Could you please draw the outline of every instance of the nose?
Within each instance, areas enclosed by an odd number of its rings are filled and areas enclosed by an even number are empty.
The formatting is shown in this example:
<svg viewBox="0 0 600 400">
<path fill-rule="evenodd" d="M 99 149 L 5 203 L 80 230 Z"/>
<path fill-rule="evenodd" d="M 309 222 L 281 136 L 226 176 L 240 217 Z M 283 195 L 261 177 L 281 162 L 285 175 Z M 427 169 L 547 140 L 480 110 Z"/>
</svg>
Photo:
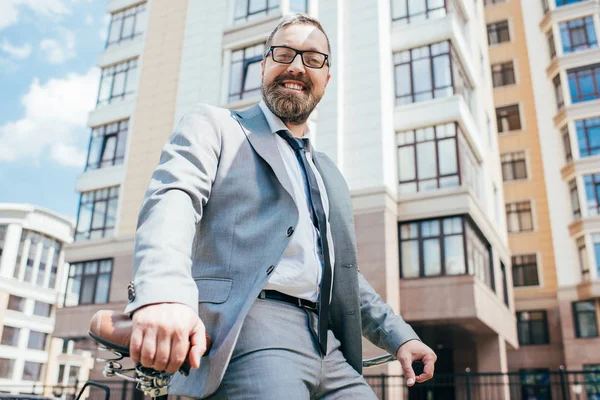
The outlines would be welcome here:
<svg viewBox="0 0 600 400">
<path fill-rule="evenodd" d="M 294 73 L 304 73 L 305 71 L 305 67 L 303 63 L 301 54 L 296 54 L 292 63 L 288 65 L 288 71 Z"/>
</svg>

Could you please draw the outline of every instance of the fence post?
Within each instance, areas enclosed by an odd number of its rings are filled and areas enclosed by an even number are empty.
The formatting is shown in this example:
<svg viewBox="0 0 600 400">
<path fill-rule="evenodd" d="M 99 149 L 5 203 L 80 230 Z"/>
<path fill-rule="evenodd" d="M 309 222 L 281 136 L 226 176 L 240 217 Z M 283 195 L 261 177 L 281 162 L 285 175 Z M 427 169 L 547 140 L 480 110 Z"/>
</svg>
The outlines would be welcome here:
<svg viewBox="0 0 600 400">
<path fill-rule="evenodd" d="M 564 400 L 568 400 L 568 391 L 567 384 L 565 367 L 562 365 L 560 365 L 559 370 L 561 385 L 562 399 Z"/>
<path fill-rule="evenodd" d="M 467 400 L 471 400 L 471 387 L 470 374 L 471 370 L 468 366 L 465 370 L 466 372 L 466 384 Z"/>
<path fill-rule="evenodd" d="M 381 394 L 381 400 L 386 400 L 386 375 L 383 373 L 381 373 L 381 385 L 382 389 Z"/>
<path fill-rule="evenodd" d="M 123 381 L 122 395 L 121 398 L 122 400 L 126 400 L 127 398 L 127 394 L 129 383 L 128 381 Z"/>
</svg>

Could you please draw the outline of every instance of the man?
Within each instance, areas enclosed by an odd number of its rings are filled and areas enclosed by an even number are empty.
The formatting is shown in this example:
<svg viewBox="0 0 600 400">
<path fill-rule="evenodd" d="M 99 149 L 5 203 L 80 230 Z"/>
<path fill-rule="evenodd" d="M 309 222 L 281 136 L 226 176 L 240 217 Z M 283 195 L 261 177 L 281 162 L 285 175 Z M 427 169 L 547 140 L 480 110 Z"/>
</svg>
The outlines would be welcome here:
<svg viewBox="0 0 600 400">
<path fill-rule="evenodd" d="M 193 369 L 188 378 L 176 374 L 169 391 L 191 397 L 217 399 L 374 399 L 375 395 L 361 375 L 361 329 L 365 338 L 399 358 L 409 387 L 416 382 L 411 365 L 416 359 L 424 362 L 424 372 L 415 378 L 417 383 L 432 378 L 436 356 L 374 291 L 358 271 L 351 201 L 345 181 L 331 160 L 313 149 L 306 121 L 323 95 L 330 78 L 331 52 L 328 38 L 317 20 L 302 14 L 282 18 L 267 41 L 262 65 L 263 101 L 246 111 L 236 112 L 204 105 L 197 106 L 183 118 L 165 147 L 151 181 L 139 216 L 134 263 L 134 276 L 126 312 L 132 313 L 131 358 L 145 366 L 174 374 L 187 356 Z M 200 358 L 206 348 L 205 329 L 214 341 L 208 356 Z"/>
</svg>

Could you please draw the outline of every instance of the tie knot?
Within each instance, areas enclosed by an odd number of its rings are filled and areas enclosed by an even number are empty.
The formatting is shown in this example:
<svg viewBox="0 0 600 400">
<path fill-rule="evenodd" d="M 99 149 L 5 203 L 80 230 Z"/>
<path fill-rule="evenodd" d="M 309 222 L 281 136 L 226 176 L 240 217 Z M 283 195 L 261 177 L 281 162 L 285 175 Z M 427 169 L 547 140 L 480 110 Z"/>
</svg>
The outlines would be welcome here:
<svg viewBox="0 0 600 400">
<path fill-rule="evenodd" d="M 304 143 L 302 139 L 299 139 L 294 137 L 286 130 L 280 130 L 276 133 L 285 140 L 292 148 L 295 152 L 297 152 L 304 149 Z"/>
</svg>

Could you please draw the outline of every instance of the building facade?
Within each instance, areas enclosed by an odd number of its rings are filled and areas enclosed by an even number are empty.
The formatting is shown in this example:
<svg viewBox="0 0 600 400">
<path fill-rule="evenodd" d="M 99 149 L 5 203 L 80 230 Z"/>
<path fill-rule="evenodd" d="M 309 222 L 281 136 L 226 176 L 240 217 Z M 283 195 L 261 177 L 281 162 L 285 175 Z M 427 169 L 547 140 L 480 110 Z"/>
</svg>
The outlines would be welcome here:
<svg viewBox="0 0 600 400">
<path fill-rule="evenodd" d="M 77 184 L 81 197 L 74 243 L 68 246 L 66 260 L 70 263 L 64 307 L 58 310 L 56 336 L 64 338 L 83 338 L 92 314 L 99 309 L 123 310 L 127 302 L 127 286 L 132 274 L 133 243 L 139 208 L 161 150 L 178 120 L 196 103 L 201 102 L 233 109 L 249 108 L 260 100 L 260 67 L 265 41 L 282 14 L 304 12 L 320 18 L 332 44 L 332 78 L 326 94 L 308 122 L 318 149 L 330 155 L 346 178 L 353 198 L 360 270 L 384 298 L 413 325 L 424 341 L 439 353 L 438 372 L 486 371 L 507 372 L 507 348 L 518 348 L 512 285 L 511 262 L 503 207 L 503 193 L 484 12 L 482 1 L 460 0 L 384 0 L 369 2 L 354 0 L 271 0 L 260 2 L 237 0 L 214 2 L 194 0 L 110 0 L 111 27 L 105 51 L 98 57 L 102 75 L 96 109 L 90 113 L 91 140 L 87 165 Z M 373 371 L 400 374 L 398 362 Z M 366 344 L 365 357 L 379 355 L 383 351 Z M 78 340 L 75 347 L 90 345 Z"/>
<path fill-rule="evenodd" d="M 90 367 L 91 355 L 74 355 L 71 363 L 63 364 L 62 368 L 51 366 L 54 359 L 51 353 L 54 347 L 62 345 L 62 340 L 51 339 L 55 323 L 56 308 L 62 304 L 63 290 L 68 266 L 64 260 L 65 247 L 72 242 L 73 221 L 44 209 L 29 205 L 0 203 L 0 392 L 21 392 L 32 393 L 37 386 L 39 394 L 43 384 L 56 382 L 62 373 L 66 381 L 85 380 Z M 72 369 L 65 371 L 65 366 Z"/>
</svg>

